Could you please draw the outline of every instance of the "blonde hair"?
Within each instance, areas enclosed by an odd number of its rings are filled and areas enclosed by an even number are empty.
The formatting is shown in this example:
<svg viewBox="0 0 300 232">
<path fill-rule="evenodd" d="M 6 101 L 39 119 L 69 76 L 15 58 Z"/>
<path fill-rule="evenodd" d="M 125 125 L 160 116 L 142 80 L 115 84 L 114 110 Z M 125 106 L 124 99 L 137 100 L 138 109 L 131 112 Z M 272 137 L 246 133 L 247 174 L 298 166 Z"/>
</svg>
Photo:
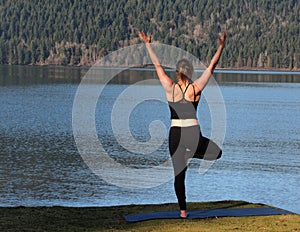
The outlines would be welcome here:
<svg viewBox="0 0 300 232">
<path fill-rule="evenodd" d="M 178 61 L 176 65 L 176 70 L 177 78 L 180 78 L 182 80 L 192 79 L 192 77 L 194 70 L 193 66 L 189 60 L 185 59 L 182 59 Z"/>
</svg>

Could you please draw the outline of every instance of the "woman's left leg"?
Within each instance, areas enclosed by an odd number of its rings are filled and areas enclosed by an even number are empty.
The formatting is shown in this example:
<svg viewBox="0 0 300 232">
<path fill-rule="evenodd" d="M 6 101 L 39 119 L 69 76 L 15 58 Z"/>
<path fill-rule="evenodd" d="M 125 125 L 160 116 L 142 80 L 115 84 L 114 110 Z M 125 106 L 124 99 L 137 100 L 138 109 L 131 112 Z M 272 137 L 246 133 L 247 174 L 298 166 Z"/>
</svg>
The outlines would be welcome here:
<svg viewBox="0 0 300 232">
<path fill-rule="evenodd" d="M 182 141 L 181 136 L 182 132 L 180 127 L 171 127 L 169 137 L 169 149 L 172 160 L 174 171 L 175 178 L 174 183 L 174 187 L 180 209 L 181 210 L 186 210 L 186 204 L 185 183 L 185 178 L 187 169 L 184 155 L 185 155 L 186 150 L 184 146 L 182 146 Z"/>
</svg>

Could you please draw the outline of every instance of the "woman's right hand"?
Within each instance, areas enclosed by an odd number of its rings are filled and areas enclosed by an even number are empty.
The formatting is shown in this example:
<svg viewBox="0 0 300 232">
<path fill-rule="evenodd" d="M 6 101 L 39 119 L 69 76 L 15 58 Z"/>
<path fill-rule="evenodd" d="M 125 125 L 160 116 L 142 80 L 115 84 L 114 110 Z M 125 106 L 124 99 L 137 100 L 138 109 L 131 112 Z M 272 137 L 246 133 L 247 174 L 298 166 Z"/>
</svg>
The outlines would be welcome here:
<svg viewBox="0 0 300 232">
<path fill-rule="evenodd" d="M 142 40 L 146 43 L 151 43 L 151 38 L 152 40 L 151 36 L 147 36 L 144 32 L 139 32 L 138 34 L 141 40 Z"/>
</svg>

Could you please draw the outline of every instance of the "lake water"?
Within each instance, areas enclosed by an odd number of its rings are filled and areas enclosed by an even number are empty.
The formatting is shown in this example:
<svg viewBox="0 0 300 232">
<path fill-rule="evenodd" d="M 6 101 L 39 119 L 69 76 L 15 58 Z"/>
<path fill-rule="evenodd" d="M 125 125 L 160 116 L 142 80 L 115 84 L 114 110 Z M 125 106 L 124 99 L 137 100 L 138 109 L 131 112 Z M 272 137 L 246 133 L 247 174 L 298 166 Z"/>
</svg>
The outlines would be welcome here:
<svg viewBox="0 0 300 232">
<path fill-rule="evenodd" d="M 81 79 L 87 73 L 88 68 L 44 67 L 0 66 L 0 100 L 1 106 L 0 119 L 0 206 L 51 206 L 55 205 L 68 206 L 101 206 L 177 202 L 173 187 L 173 179 L 154 187 L 137 189 L 116 186 L 98 177 L 85 163 L 78 150 L 73 136 L 72 115 L 74 98 Z M 186 181 L 188 201 L 240 200 L 271 205 L 295 212 L 300 214 L 300 73 L 226 72 L 216 72 L 215 77 L 221 89 L 226 109 L 226 132 L 223 148 L 223 157 L 212 165 L 208 171 L 203 174 L 199 173 L 200 160 L 191 160 Z M 134 87 L 136 92 L 140 91 L 153 93 L 162 91 L 162 87 L 158 85 L 132 86 L 135 81 L 155 76 L 152 71 L 132 70 L 130 72 L 122 73 L 109 85 L 105 86 L 98 104 L 95 121 L 99 138 L 105 150 L 118 162 L 125 166 L 141 169 L 158 165 L 169 158 L 166 138 L 157 150 L 148 155 L 139 155 L 129 152 L 118 143 L 110 125 L 112 106 L 117 98 L 125 89 Z M 166 103 L 154 101 L 144 101 L 133 110 L 128 123 L 133 136 L 138 141 L 149 141 L 149 126 L 152 121 L 159 120 L 169 127 L 169 113 Z M 199 107 L 198 114 L 203 134 L 209 137 L 211 128 L 210 113 L 204 97 Z M 127 98 L 124 104 L 129 104 L 131 100 Z M 121 175 L 113 178 L 127 179 Z M 158 172 L 157 179 L 162 178 Z"/>
</svg>

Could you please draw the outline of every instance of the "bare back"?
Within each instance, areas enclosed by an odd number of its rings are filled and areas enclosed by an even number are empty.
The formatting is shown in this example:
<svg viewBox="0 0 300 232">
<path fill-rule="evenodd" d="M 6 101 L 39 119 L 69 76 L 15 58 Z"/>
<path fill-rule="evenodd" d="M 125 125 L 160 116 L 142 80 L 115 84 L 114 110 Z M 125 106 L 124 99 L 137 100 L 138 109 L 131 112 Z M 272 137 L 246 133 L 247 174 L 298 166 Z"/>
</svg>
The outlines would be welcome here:
<svg viewBox="0 0 300 232">
<path fill-rule="evenodd" d="M 170 102 L 178 102 L 184 100 L 186 100 L 190 102 L 199 101 L 200 99 L 200 95 L 201 94 L 197 93 L 197 89 L 194 87 L 193 83 L 184 85 L 185 84 L 180 85 L 176 83 L 174 83 L 171 90 L 170 90 L 166 92 L 167 96 L 167 100 Z"/>
</svg>

